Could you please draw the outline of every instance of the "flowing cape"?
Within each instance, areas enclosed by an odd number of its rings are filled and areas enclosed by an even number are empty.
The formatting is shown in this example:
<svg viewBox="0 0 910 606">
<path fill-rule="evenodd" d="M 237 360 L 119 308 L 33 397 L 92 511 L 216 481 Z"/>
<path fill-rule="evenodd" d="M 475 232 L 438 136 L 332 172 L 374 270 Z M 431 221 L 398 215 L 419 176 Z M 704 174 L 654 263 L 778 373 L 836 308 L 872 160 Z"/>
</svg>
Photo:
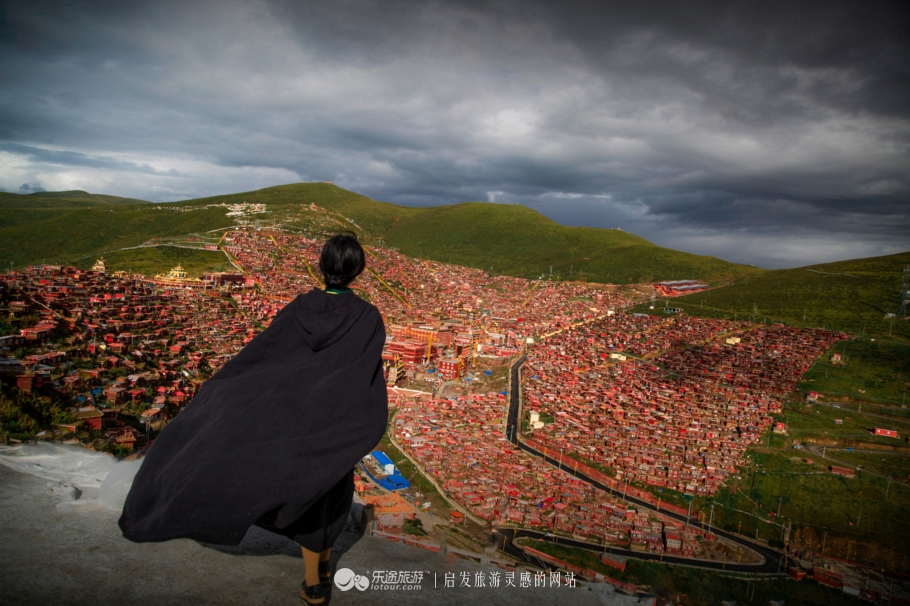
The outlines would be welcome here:
<svg viewBox="0 0 910 606">
<path fill-rule="evenodd" d="M 151 446 L 129 492 L 119 524 L 125 538 L 137 542 L 163 541 L 183 537 L 215 544 L 236 545 L 259 516 L 281 505 L 311 503 L 325 493 L 377 445 L 387 426 L 388 402 L 380 355 L 386 338 L 381 316 L 377 309 L 352 293 L 332 294 L 317 289 L 298 297 L 278 313 L 271 324 L 201 387 L 194 400 L 167 425 Z"/>
</svg>

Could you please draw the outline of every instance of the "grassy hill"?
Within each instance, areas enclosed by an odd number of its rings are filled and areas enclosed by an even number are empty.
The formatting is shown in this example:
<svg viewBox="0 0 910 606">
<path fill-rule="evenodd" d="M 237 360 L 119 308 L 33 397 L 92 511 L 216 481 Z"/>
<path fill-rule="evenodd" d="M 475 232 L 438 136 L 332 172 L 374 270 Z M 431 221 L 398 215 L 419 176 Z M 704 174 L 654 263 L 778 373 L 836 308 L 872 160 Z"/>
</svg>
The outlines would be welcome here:
<svg viewBox="0 0 910 606">
<path fill-rule="evenodd" d="M 672 278 L 699 278 L 719 283 L 761 271 L 750 267 L 659 247 L 636 235 L 616 230 L 563 226 L 525 206 L 471 202 L 462 204 L 424 209 L 422 213 L 403 218 L 393 224 L 385 234 L 385 242 L 410 254 L 524 277 L 537 277 L 543 274 L 556 278 L 621 283 L 633 283 Z"/>
<path fill-rule="evenodd" d="M 73 263 L 88 256 L 104 254 L 154 238 L 202 232 L 233 225 L 222 204 L 265 204 L 267 212 L 256 216 L 266 225 L 277 224 L 316 236 L 351 228 L 370 243 L 393 247 L 409 255 L 477 267 L 504 274 L 533 277 L 552 271 L 553 278 L 625 283 L 677 278 L 700 278 L 715 284 L 762 272 L 755 268 L 659 247 L 641 238 L 621 231 L 563 226 L 526 207 L 475 202 L 429 208 L 406 207 L 377 201 L 327 183 L 301 183 L 162 205 L 77 191 L 30 194 L 0 194 L 0 267 L 42 262 Z M 320 216 L 308 210 L 311 203 L 329 212 Z"/>
<path fill-rule="evenodd" d="M 365 237 L 367 241 L 395 248 L 409 255 L 485 269 L 498 273 L 534 278 L 553 269 L 553 278 L 625 283 L 674 278 L 700 278 L 717 284 L 762 271 L 755 268 L 659 247 L 635 235 L 615 230 L 563 226 L 525 206 L 474 202 L 427 208 L 406 207 L 377 201 L 327 183 L 282 185 L 252 192 L 192 200 L 192 204 L 229 203 L 263 203 L 279 212 L 311 203 L 336 213 L 342 219 L 337 226 L 352 229 Z M 293 220 L 284 224 L 293 226 Z"/>
<path fill-rule="evenodd" d="M 784 270 L 773 270 L 738 280 L 732 285 L 671 300 L 669 305 L 679 307 L 693 315 L 752 317 L 809 326 L 824 326 L 870 336 L 889 336 L 910 338 L 910 323 L 905 319 L 886 319 L 885 314 L 899 311 L 903 269 L 910 264 L 910 251 L 893 255 L 845 261 Z"/>
<path fill-rule="evenodd" d="M 125 247 L 131 247 L 155 237 L 163 237 L 229 226 L 232 222 L 222 209 L 204 209 L 196 212 L 186 213 L 167 211 L 142 210 L 125 207 L 121 210 L 86 209 L 74 211 L 41 221 L 0 230 L 0 266 L 6 266 L 12 260 L 19 266 L 29 263 L 73 263 L 83 258 L 115 251 Z"/>
<path fill-rule="evenodd" d="M 30 197 L 62 201 L 61 200 L 76 202 L 87 202 L 93 204 L 111 205 L 116 204 L 148 204 L 148 202 L 143 200 L 99 194 L 93 194 L 80 190 L 68 190 L 70 191 L 50 192 L 39 192 L 28 194 Z"/>
</svg>

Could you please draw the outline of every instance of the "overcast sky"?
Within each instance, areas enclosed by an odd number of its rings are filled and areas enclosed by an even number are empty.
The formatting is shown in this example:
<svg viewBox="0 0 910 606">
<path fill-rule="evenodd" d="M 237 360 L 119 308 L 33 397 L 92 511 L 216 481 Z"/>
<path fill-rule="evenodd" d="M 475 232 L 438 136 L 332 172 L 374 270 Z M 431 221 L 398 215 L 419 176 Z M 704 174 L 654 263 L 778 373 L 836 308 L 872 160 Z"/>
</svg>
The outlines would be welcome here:
<svg viewBox="0 0 910 606">
<path fill-rule="evenodd" d="M 308 1 L 0 2 L 0 188 L 15 192 L 74 189 L 160 201 L 172 201 L 302 181 L 329 181 L 377 199 L 416 206 L 478 200 L 525 204 L 564 224 L 622 228 L 664 246 L 765 267 L 785 267 L 910 250 L 910 21 L 906 2 L 599 2 L 539 1 L 493 2 Z"/>
</svg>

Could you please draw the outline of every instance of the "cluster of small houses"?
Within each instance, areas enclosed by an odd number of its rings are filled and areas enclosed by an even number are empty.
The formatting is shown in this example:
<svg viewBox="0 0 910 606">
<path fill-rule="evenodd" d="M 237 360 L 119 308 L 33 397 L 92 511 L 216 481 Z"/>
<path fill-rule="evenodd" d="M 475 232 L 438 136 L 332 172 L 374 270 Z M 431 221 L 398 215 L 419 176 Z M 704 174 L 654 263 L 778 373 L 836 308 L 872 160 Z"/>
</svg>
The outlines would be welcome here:
<svg viewBox="0 0 910 606">
<path fill-rule="evenodd" d="M 383 354 L 386 377 L 391 386 L 403 379 L 414 379 L 418 372 L 435 375 L 439 381 L 463 378 L 478 356 L 509 357 L 520 353 L 528 337 L 546 334 L 628 304 L 629 300 L 613 292 L 579 283 L 537 282 L 505 276 L 492 277 L 480 270 L 411 258 L 386 249 L 370 248 L 367 271 L 352 285 L 356 292 L 377 306 L 386 320 L 389 339 Z M 224 237 L 224 250 L 249 273 L 246 278 L 258 286 L 234 295 L 239 309 L 249 316 L 266 323 L 298 294 L 319 285 L 316 279 L 321 243 L 299 235 L 237 228 Z M 205 285 L 218 277 L 213 274 L 202 281 Z"/>
<path fill-rule="evenodd" d="M 694 555 L 698 547 L 698 537 L 714 540 L 714 535 L 657 513 L 636 509 L 622 500 L 524 452 L 508 441 L 502 430 L 507 404 L 502 394 L 474 394 L 446 400 L 431 400 L 428 395 L 400 398 L 395 403 L 397 410 L 391 430 L 395 438 L 409 454 L 418 461 L 426 475 L 435 479 L 449 497 L 465 507 L 471 514 L 484 521 L 554 530 L 623 547 L 651 552 Z"/>
<path fill-rule="evenodd" d="M 779 397 L 791 390 L 811 363 L 844 335 L 823 331 L 791 328 L 779 325 L 747 329 L 729 322 L 679 316 L 669 319 L 614 315 L 555 336 L 530 350 L 524 373 L 524 392 L 530 414 L 530 431 L 537 442 L 616 472 L 618 478 L 692 494 L 712 495 L 744 461 L 745 453 L 782 409 Z M 689 336 L 677 342 L 703 344 L 677 348 L 643 359 L 629 358 L 628 350 L 641 350 L 644 339 L 666 342 L 663 331 Z"/>
<path fill-rule="evenodd" d="M 69 401 L 76 423 L 58 429 L 75 431 L 78 425 L 105 434 L 110 442 L 129 449 L 145 436 L 120 418 L 124 406 L 131 406 L 147 429 L 159 429 L 191 399 L 199 386 L 199 369 L 208 374 L 221 366 L 255 335 L 258 328 L 227 300 L 192 289 L 166 287 L 140 275 L 110 274 L 98 263 L 93 270 L 81 271 L 71 267 L 43 266 L 0 275 L 0 281 L 12 299 L 4 311 L 14 319 L 25 315 L 39 315 L 38 324 L 0 338 L 0 376 L 24 391 L 52 389 Z M 11 357 L 12 352 L 23 349 L 36 352 L 18 359 Z"/>
</svg>

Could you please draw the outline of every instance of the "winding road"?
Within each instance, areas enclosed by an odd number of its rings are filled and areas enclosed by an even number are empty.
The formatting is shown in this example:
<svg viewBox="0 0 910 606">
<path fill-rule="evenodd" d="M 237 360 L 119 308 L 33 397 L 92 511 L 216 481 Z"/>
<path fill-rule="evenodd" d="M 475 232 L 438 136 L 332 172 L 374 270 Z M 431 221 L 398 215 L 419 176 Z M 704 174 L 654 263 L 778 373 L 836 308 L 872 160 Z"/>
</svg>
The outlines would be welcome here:
<svg viewBox="0 0 910 606">
<path fill-rule="evenodd" d="M 888 480 L 889 476 L 872 471 L 867 468 L 854 464 L 846 462 L 828 455 L 826 451 L 844 451 L 860 453 L 869 453 L 877 455 L 894 455 L 907 456 L 908 452 L 894 451 L 882 451 L 871 449 L 860 449 L 837 446 L 827 446 L 815 444 L 804 444 L 803 447 L 807 452 L 821 457 L 826 460 L 851 469 L 857 470 L 861 469 L 861 473 L 867 474 Z"/>
<path fill-rule="evenodd" d="M 774 574 L 786 571 L 785 555 L 765 545 L 717 528 L 710 528 L 713 533 L 741 547 L 758 553 L 762 559 L 761 563 L 744 564 L 733 562 L 716 562 L 683 557 L 652 554 L 616 548 L 608 548 L 610 552 L 637 559 L 659 561 L 696 567 L 745 573 Z M 511 373 L 510 405 L 507 420 L 507 434 L 509 441 L 525 451 L 554 465 L 558 465 L 557 461 L 543 455 L 518 440 L 521 402 L 520 375 L 520 368 L 528 358 L 524 353 L 512 366 Z M 514 538 L 527 537 L 546 540 L 554 540 L 554 535 L 528 530 L 499 527 L 495 530 L 506 539 L 506 544 L 504 550 L 511 555 L 517 555 L 525 560 L 531 559 L 518 547 L 511 544 Z M 657 513 L 656 509 L 646 502 L 627 495 L 623 497 L 621 493 L 581 473 L 564 467 L 563 470 L 607 492 L 621 497 L 628 502 L 633 503 L 642 508 Z M 556 541 L 562 544 L 597 551 L 603 550 L 603 546 L 573 539 L 558 537 Z M 706 528 L 703 523 L 689 520 L 684 516 L 667 511 L 659 511 L 660 515 L 667 516 L 682 522 Z"/>
</svg>

